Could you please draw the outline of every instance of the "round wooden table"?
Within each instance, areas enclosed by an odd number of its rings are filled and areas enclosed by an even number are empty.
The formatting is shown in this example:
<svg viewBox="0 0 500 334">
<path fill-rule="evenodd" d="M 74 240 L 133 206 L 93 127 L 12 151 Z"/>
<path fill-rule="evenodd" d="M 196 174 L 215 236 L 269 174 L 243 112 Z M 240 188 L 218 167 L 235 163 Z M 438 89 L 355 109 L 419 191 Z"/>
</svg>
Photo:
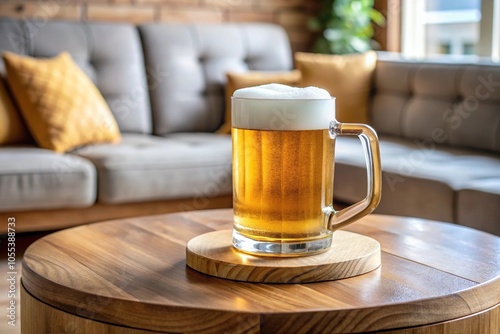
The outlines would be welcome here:
<svg viewBox="0 0 500 334">
<path fill-rule="evenodd" d="M 296 284 L 271 284 L 238 282 L 205 275 L 185 266 L 186 244 L 193 237 L 210 231 L 232 228 L 232 210 L 213 210 L 126 219 L 87 225 L 60 231 L 40 239 L 30 246 L 24 255 L 23 266 L 21 305 L 22 333 L 121 333 L 184 332 L 227 333 L 347 333 L 373 331 L 384 331 L 402 333 L 500 333 L 500 237 L 455 225 L 411 218 L 371 215 L 349 226 L 346 230 L 370 236 L 380 242 L 382 249 L 382 266 L 369 273 L 346 279 L 318 283 Z"/>
</svg>

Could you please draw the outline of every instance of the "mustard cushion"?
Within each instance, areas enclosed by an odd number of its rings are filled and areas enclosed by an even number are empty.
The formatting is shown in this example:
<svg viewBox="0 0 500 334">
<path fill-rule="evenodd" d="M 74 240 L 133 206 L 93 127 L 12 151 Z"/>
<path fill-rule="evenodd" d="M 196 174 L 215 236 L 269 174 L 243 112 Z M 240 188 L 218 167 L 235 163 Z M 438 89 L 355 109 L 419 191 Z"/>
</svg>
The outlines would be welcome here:
<svg viewBox="0 0 500 334">
<path fill-rule="evenodd" d="M 326 89 L 331 95 L 336 97 L 336 119 L 342 122 L 366 123 L 369 121 L 368 112 L 368 103 L 371 89 L 373 73 L 375 69 L 377 57 L 375 52 L 371 51 L 363 54 L 335 55 L 315 54 L 298 52 L 294 55 L 296 66 L 301 72 L 301 80 L 299 85 L 303 87 L 308 86 L 316 86 Z"/>
<path fill-rule="evenodd" d="M 0 145 L 16 144 L 29 143 L 32 139 L 21 117 L 13 102 L 2 77 L 0 77 Z"/>
<path fill-rule="evenodd" d="M 31 133 L 40 147 L 49 149 L 59 152 L 64 152 L 83 145 L 107 142 L 118 142 L 121 137 L 117 123 L 105 100 L 92 82 L 73 60 L 68 53 L 64 52 L 58 56 L 48 59 L 37 59 L 5 52 L 3 56 L 6 67 L 8 83 Z"/>
<path fill-rule="evenodd" d="M 252 71 L 241 73 L 226 73 L 227 81 L 225 89 L 225 102 L 226 106 L 225 115 L 225 123 L 215 132 L 223 134 L 227 134 L 231 133 L 231 98 L 233 94 L 237 89 L 273 83 L 278 83 L 296 87 L 300 79 L 300 72 L 297 70 L 286 72 L 268 72 Z"/>
</svg>

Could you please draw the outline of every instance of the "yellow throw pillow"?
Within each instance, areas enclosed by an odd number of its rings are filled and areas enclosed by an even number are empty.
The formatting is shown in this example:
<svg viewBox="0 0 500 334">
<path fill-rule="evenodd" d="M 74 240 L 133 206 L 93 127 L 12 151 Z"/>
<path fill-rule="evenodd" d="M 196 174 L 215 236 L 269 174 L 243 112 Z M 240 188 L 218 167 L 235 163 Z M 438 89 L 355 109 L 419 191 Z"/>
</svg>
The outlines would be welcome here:
<svg viewBox="0 0 500 334">
<path fill-rule="evenodd" d="M 48 59 L 38 59 L 5 52 L 3 56 L 7 72 L 7 80 L 24 118 L 33 136 L 40 147 L 49 149 L 59 152 L 64 152 L 83 145 L 107 142 L 118 142 L 121 138 L 117 123 L 105 100 L 92 82 L 73 60 L 68 53 L 64 52 L 58 56 Z"/>
<path fill-rule="evenodd" d="M 32 140 L 19 112 L 17 111 L 4 83 L 4 79 L 0 76 L 0 145 L 17 144 L 28 143 Z"/>
<path fill-rule="evenodd" d="M 326 89 L 331 95 L 336 97 L 336 119 L 342 122 L 366 123 L 369 121 L 368 114 L 368 104 L 372 83 L 372 78 L 376 63 L 377 57 L 375 52 L 371 51 L 363 54 L 335 55 L 315 54 L 298 52 L 294 55 L 296 66 L 302 72 L 300 86 L 316 86 Z"/>
<path fill-rule="evenodd" d="M 225 89 L 225 102 L 226 106 L 225 117 L 225 123 L 215 132 L 222 134 L 231 134 L 231 98 L 233 94 L 237 89 L 273 83 L 277 83 L 292 86 L 296 86 L 300 79 L 300 71 L 296 70 L 286 72 L 268 72 L 252 71 L 241 73 L 226 73 L 227 81 Z"/>
</svg>

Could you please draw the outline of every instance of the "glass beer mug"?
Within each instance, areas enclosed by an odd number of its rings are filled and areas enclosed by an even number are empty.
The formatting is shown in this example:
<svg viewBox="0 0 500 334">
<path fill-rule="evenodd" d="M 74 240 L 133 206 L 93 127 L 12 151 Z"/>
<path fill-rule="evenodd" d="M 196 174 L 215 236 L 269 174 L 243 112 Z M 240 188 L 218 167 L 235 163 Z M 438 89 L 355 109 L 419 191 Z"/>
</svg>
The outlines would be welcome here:
<svg viewBox="0 0 500 334">
<path fill-rule="evenodd" d="M 232 245 L 240 251 L 258 255 L 281 256 L 297 256 L 310 255 L 327 250 L 331 246 L 333 232 L 372 212 L 379 203 L 381 194 L 381 171 L 378 139 L 374 130 L 367 125 L 340 123 L 335 120 L 335 99 L 324 90 L 316 87 L 296 88 L 275 84 L 241 89 L 235 92 L 232 98 L 233 190 L 234 227 Z M 335 138 L 340 135 L 357 135 L 363 144 L 367 168 L 367 196 L 359 202 L 339 211 L 333 210 L 333 199 Z"/>
</svg>

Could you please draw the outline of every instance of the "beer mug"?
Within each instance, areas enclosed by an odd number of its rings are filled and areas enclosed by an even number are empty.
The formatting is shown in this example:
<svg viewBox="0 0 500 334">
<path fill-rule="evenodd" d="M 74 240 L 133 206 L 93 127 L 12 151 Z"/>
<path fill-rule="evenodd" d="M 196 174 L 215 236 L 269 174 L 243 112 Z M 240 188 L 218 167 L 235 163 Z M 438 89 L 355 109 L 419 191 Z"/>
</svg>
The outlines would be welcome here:
<svg viewBox="0 0 500 334">
<path fill-rule="evenodd" d="M 340 123 L 335 120 L 335 98 L 330 96 L 327 91 L 315 87 L 297 88 L 274 84 L 236 90 L 232 98 L 233 192 L 234 219 L 232 243 L 237 250 L 256 255 L 283 256 L 298 256 L 315 254 L 326 250 L 331 246 L 333 232 L 371 213 L 379 203 L 381 194 L 381 171 L 378 139 L 374 130 L 367 125 Z M 340 135 L 357 135 L 363 144 L 367 168 L 367 196 L 358 203 L 338 211 L 333 208 L 335 138 Z"/>
</svg>

